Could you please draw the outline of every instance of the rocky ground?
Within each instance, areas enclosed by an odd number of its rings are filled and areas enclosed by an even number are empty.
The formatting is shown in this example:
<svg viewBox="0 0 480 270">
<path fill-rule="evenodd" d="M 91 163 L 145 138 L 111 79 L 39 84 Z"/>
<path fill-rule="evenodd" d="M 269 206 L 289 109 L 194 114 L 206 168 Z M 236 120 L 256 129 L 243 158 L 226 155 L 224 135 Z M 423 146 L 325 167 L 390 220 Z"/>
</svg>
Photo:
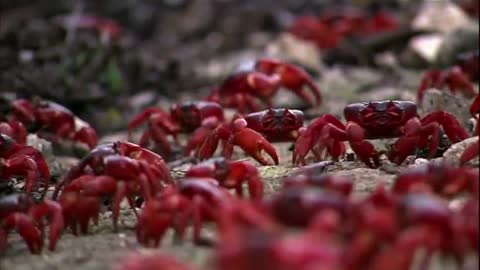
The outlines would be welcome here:
<svg viewBox="0 0 480 270">
<path fill-rule="evenodd" d="M 274 101 L 276 106 L 302 108 L 309 120 L 328 112 L 342 118 L 344 106 L 352 102 L 389 99 L 416 100 L 415 91 L 420 82 L 423 70 L 442 62 L 449 64 L 453 61 L 448 56 L 473 44 L 472 40 L 478 39 L 478 24 L 468 21 L 460 26 L 463 44 L 456 29 L 442 30 L 443 43 L 435 59 L 422 58 L 415 46 L 406 41 L 401 51 L 388 50 L 373 57 L 373 65 L 351 65 L 345 62 L 327 66 L 326 56 L 312 45 L 283 33 L 282 23 L 286 17 L 304 13 L 312 4 L 301 7 L 294 1 L 278 1 L 284 3 L 273 7 L 267 4 L 259 6 L 249 22 L 243 27 L 241 16 L 252 12 L 252 5 L 234 2 L 241 7 L 202 0 L 192 4 L 188 1 L 160 1 L 167 3 L 160 16 L 152 14 L 159 9 L 150 10 L 151 1 L 143 1 L 128 12 L 131 7 L 106 4 L 99 7 L 89 1 L 84 1 L 82 7 L 59 5 L 60 11 L 46 11 L 41 1 L 34 5 L 25 4 L 8 10 L 7 24 L 0 27 L 2 40 L 9 42 L 10 46 L 0 47 L 0 55 L 17 55 L 22 59 L 0 61 L 6 71 L 1 76 L 0 91 L 6 90 L 1 97 L 13 95 L 28 96 L 36 95 L 62 102 L 100 130 L 103 142 L 126 138 L 125 126 L 128 120 L 146 106 L 157 105 L 165 108 L 177 101 L 197 99 L 207 94 L 211 85 L 225 77 L 243 63 L 262 56 L 279 57 L 303 66 L 313 75 L 324 96 L 324 103 L 319 108 L 306 108 L 298 98 L 283 89 Z M 153 254 L 159 250 L 173 255 L 202 269 L 211 269 L 213 249 L 205 247 L 194 247 L 189 240 L 179 243 L 169 233 L 158 250 L 142 248 L 135 240 L 135 216 L 127 209 L 123 209 L 119 231 L 113 232 L 109 211 L 105 211 L 98 225 L 91 228 L 89 235 L 76 237 L 67 231 L 63 234 L 56 251 L 31 256 L 17 233 L 10 236 L 7 253 L 0 257 L 0 270 L 111 269 L 132 250 Z M 90 41 L 79 35 L 80 45 L 51 44 L 51 40 L 58 39 L 58 30 L 50 25 L 53 15 L 80 10 L 96 10 L 120 19 L 122 14 L 128 14 L 122 22 L 129 26 L 126 44 L 107 51 L 98 49 L 99 43 L 88 49 L 81 47 Z M 399 167 L 384 159 L 380 169 L 369 169 L 362 162 L 342 160 L 326 167 L 328 173 L 353 176 L 355 180 L 355 197 L 365 196 L 381 182 L 389 186 L 403 169 L 428 162 L 420 151 Z M 473 100 L 439 89 L 430 89 L 418 109 L 421 115 L 439 109 L 450 111 L 472 132 L 473 127 L 468 108 Z M 47 157 L 56 177 L 61 176 L 82 154 L 75 147 L 52 145 L 35 137 L 30 137 L 29 143 L 38 147 Z M 267 196 L 280 188 L 284 177 L 295 172 L 291 164 L 291 143 L 274 144 L 280 154 L 280 165 L 259 167 L 265 181 Z M 475 137 L 454 145 L 445 142 L 436 158 L 456 164 L 463 150 L 479 138 Z M 172 174 L 178 178 L 188 169 L 191 163 L 172 168 Z M 387 150 L 393 140 L 378 140 L 373 142 L 379 150 Z M 205 234 L 215 238 L 213 227 L 206 227 Z M 404 17 L 423 15 L 406 9 Z M 92 57 L 92 49 L 100 60 L 83 61 Z M 173 27 L 167 29 L 158 25 L 166 22 Z M 478 157 L 468 166 L 479 166 Z M 248 158 L 238 151 L 234 158 Z M 34 61 L 29 60 L 29 53 L 36 53 Z M 103 74 L 100 79 L 93 74 L 100 70 Z M 224 14 L 217 23 L 213 19 L 219 14 Z M 37 44 L 30 44 L 35 37 L 40 37 Z M 91 72 L 75 73 L 90 68 Z M 63 79 L 52 75 L 58 72 Z M 77 62 L 65 63 L 74 58 Z"/>
</svg>

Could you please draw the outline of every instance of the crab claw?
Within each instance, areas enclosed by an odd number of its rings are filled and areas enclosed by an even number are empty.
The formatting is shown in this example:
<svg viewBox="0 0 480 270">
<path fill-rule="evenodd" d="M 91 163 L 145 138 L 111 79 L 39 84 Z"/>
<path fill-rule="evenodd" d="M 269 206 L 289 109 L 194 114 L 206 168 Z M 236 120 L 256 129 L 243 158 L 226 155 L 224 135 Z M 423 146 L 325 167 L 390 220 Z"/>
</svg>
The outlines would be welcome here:
<svg viewBox="0 0 480 270">
<path fill-rule="evenodd" d="M 363 128 L 357 124 L 353 122 L 349 122 L 346 127 L 346 132 L 352 149 L 358 157 L 361 160 L 371 168 L 376 168 L 380 166 L 379 155 L 374 146 L 369 142 L 365 140 L 366 136 L 365 137 L 365 132 Z"/>
<path fill-rule="evenodd" d="M 294 151 L 292 157 L 292 161 L 294 165 L 300 165 L 298 164 L 305 165 L 306 163 L 305 158 L 314 145 L 314 141 L 312 131 L 307 128 L 303 127 L 299 129 L 299 135 L 295 144 Z"/>
<path fill-rule="evenodd" d="M 275 165 L 279 165 L 279 159 L 275 148 L 259 133 L 251 129 L 246 127 L 247 123 L 245 119 L 241 118 L 234 121 L 234 134 L 232 138 L 227 141 L 224 149 L 224 153 L 225 157 L 230 158 L 232 154 L 233 145 L 237 145 L 241 147 L 245 152 L 251 156 L 256 160 L 263 165 L 267 165 L 271 164 L 262 156 L 262 151 L 265 151 L 273 160 Z"/>
<path fill-rule="evenodd" d="M 98 137 L 96 132 L 93 128 L 89 127 L 83 127 L 75 133 L 74 138 L 76 140 L 85 144 L 89 146 L 90 149 L 93 149 L 98 143 Z"/>
<path fill-rule="evenodd" d="M 306 71 L 301 68 L 291 64 L 279 61 L 274 59 L 269 59 L 266 58 L 258 60 L 256 68 L 260 71 L 270 75 L 275 74 L 280 75 L 281 84 L 285 87 L 291 90 L 300 97 L 308 103 L 314 105 L 316 104 L 319 105 L 322 103 L 322 98 L 320 90 L 314 82 L 311 77 Z M 306 84 L 312 93 L 315 98 L 315 103 L 307 94 L 303 88 Z"/>
</svg>

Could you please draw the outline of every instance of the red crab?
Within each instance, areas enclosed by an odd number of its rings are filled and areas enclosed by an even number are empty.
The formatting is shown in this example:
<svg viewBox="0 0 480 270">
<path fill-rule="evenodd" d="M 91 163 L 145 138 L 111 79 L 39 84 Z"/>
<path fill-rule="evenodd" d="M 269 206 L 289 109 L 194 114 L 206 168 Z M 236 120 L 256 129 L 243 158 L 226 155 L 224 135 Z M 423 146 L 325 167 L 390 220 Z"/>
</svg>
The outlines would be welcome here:
<svg viewBox="0 0 480 270">
<path fill-rule="evenodd" d="M 478 181 L 479 175 L 479 168 L 456 168 L 444 163 L 436 164 L 433 163 L 412 168 L 401 173 L 397 178 L 392 188 L 392 192 L 397 195 L 405 195 L 414 192 L 432 192 L 439 195 L 448 196 L 454 196 L 463 192 L 467 192 L 478 197 L 479 193 L 479 185 Z"/>
<path fill-rule="evenodd" d="M 247 182 L 250 197 L 255 200 L 261 200 L 264 192 L 264 185 L 257 168 L 252 163 L 245 161 L 230 161 L 223 158 L 218 158 L 216 159 L 208 160 L 193 167 L 187 171 L 185 177 L 201 177 L 212 178 L 218 181 L 220 186 L 229 189 L 235 189 L 236 193 L 241 197 L 243 197 L 243 184 Z"/>
<path fill-rule="evenodd" d="M 353 202 L 348 215 L 349 219 L 339 231 L 345 233 L 344 237 L 348 240 L 346 248 L 346 254 L 345 263 L 346 269 L 370 269 L 368 266 L 375 257 L 376 253 L 384 246 L 394 240 L 398 232 L 397 227 L 397 206 L 398 202 L 397 198 L 390 193 L 383 184 L 379 184 L 376 188 L 368 197 L 358 202 Z"/>
<path fill-rule="evenodd" d="M 464 165 L 465 164 L 474 158 L 479 155 L 480 142 L 478 139 L 476 142 L 466 148 L 460 158 L 460 165 Z M 480 134 L 480 122 L 479 118 L 480 110 L 480 95 L 477 95 L 470 109 L 470 111 L 473 117 L 476 118 L 476 127 L 475 131 L 477 138 Z"/>
<path fill-rule="evenodd" d="M 9 120 L 5 122 L 0 122 L 0 133 L 4 134 L 10 137 L 15 140 L 18 144 L 26 144 L 28 132 L 25 126 L 21 122 L 14 120 Z"/>
<path fill-rule="evenodd" d="M 322 99 L 320 90 L 311 77 L 306 71 L 295 65 L 273 59 L 264 58 L 257 61 L 254 71 L 246 71 L 235 74 L 226 79 L 220 86 L 214 89 L 211 95 L 206 99 L 217 102 L 226 107 L 238 109 L 240 113 L 244 113 L 248 111 L 258 111 L 261 110 L 256 100 L 260 100 L 270 108 L 272 107 L 271 99 L 278 91 L 282 86 L 292 91 L 308 103 L 308 104 L 317 105 L 321 104 Z M 306 85 L 311 90 L 315 98 L 315 102 L 303 89 Z"/>
<path fill-rule="evenodd" d="M 167 156 L 171 153 L 171 146 L 167 139 L 167 135 L 171 135 L 176 139 L 178 133 L 193 133 L 187 144 L 184 154 L 189 155 L 193 150 L 204 142 L 206 138 L 218 125 L 224 121 L 224 115 L 223 108 L 217 103 L 200 101 L 198 102 L 186 102 L 173 105 L 169 114 L 160 108 L 150 108 L 145 110 L 137 116 L 130 122 L 128 127 L 129 133 L 129 137 L 131 137 L 131 132 L 146 122 L 148 123 L 148 128 L 143 134 L 140 141 L 141 147 L 147 147 L 151 139 Z"/>
<path fill-rule="evenodd" d="M 307 186 L 287 187 L 279 193 L 274 195 L 272 199 L 267 203 L 267 207 L 274 218 L 282 224 L 294 227 L 305 227 L 309 225 L 317 214 L 323 211 L 329 210 L 333 210 L 341 217 L 345 218 L 347 213 L 349 203 L 345 196 L 331 190 L 313 189 Z"/>
<path fill-rule="evenodd" d="M 272 220 L 260 212 L 254 213 L 247 208 L 241 207 L 240 212 L 235 212 L 224 211 L 220 213 L 222 217 L 219 228 L 219 234 L 220 240 L 217 246 L 215 260 L 217 269 L 226 270 L 244 270 L 267 269 L 287 270 L 287 269 L 310 270 L 319 269 L 338 270 L 342 269 L 342 253 L 339 239 L 334 237 L 324 237 L 317 229 L 291 235 L 282 234 L 276 227 Z M 328 218 L 321 221 L 323 227 L 328 222 L 334 226 L 339 226 L 338 220 Z M 250 223 L 246 224 L 247 219 Z"/>
<path fill-rule="evenodd" d="M 262 165 L 268 165 L 269 161 L 264 158 L 261 151 L 265 151 L 272 159 L 277 166 L 279 163 L 278 154 L 272 144 L 259 133 L 252 129 L 247 127 L 248 124 L 246 120 L 242 118 L 238 118 L 230 124 L 225 124 L 221 125 L 214 130 L 200 148 L 197 155 L 201 160 L 211 158 L 214 154 L 218 146 L 220 140 L 224 141 L 223 153 L 224 157 L 230 159 L 233 153 L 233 149 L 235 145 L 239 146 Z"/>
<path fill-rule="evenodd" d="M 462 244 L 463 236 L 458 234 L 453 225 L 452 218 L 453 212 L 448 207 L 447 202 L 431 194 L 419 193 L 415 194 L 409 194 L 399 200 L 398 207 L 398 225 L 400 230 L 395 239 L 389 247 L 383 248 L 376 257 L 372 264 L 370 269 L 378 270 L 383 269 L 389 269 L 398 270 L 409 269 L 416 257 L 417 252 L 420 248 L 425 249 L 425 255 L 418 260 L 423 269 L 428 269 L 432 255 L 436 252 L 440 252 L 443 254 L 452 254 L 461 262 L 464 256 Z"/>
<path fill-rule="evenodd" d="M 46 192 L 50 182 L 51 174 L 47 163 L 41 153 L 36 149 L 32 147 L 22 145 L 17 143 L 10 137 L 0 132 L 0 177 L 4 179 L 9 179 L 14 176 L 21 176 L 25 178 L 25 189 L 28 194 L 37 187 L 39 179 L 43 179 L 45 187 L 44 190 L 44 195 Z"/>
<path fill-rule="evenodd" d="M 152 152 L 127 142 L 118 142 L 99 146 L 95 149 L 67 174 L 67 175 L 57 186 L 53 196 L 55 199 L 62 190 L 59 201 L 62 205 L 67 225 L 71 227 L 74 233 L 77 234 L 77 226 L 80 225 L 81 233 L 86 234 L 90 220 L 97 221 L 101 203 L 101 198 L 105 196 L 112 197 L 112 216 L 114 228 L 116 231 L 121 202 L 125 197 L 136 214 L 135 201 L 138 197 L 147 201 L 155 194 L 162 190 L 164 186 L 172 183 L 168 168 L 162 158 Z"/>
<path fill-rule="evenodd" d="M 250 128 L 260 133 L 270 142 L 274 142 L 295 141 L 298 136 L 298 130 L 303 127 L 304 119 L 304 115 L 302 111 L 282 108 L 284 109 L 270 109 L 258 112 L 247 114 L 244 118 L 247 123 L 247 128 Z"/>
<path fill-rule="evenodd" d="M 220 209 L 226 205 L 232 203 L 233 197 L 228 191 L 218 186 L 217 181 L 211 178 L 185 178 L 180 180 L 176 187 L 171 186 L 159 194 L 151 200 L 147 202 L 140 216 L 137 228 L 137 238 L 140 243 L 147 246 L 158 246 L 166 230 L 171 226 L 175 229 L 178 237 L 182 240 L 185 233 L 186 228 L 193 218 L 193 239 L 195 243 L 200 244 L 205 243 L 201 237 L 201 230 L 202 226 L 205 221 L 215 219 Z"/>
<path fill-rule="evenodd" d="M 326 190 L 338 192 L 346 197 L 349 197 L 353 190 L 353 180 L 351 177 L 343 176 L 337 176 L 326 174 L 315 175 L 303 174 L 300 174 L 288 177 L 284 181 L 284 188 L 288 189 L 292 187 L 316 187 L 326 189 Z"/>
<path fill-rule="evenodd" d="M 446 86 L 453 93 L 460 91 L 465 97 L 472 97 L 477 93 L 471 81 L 479 81 L 479 51 L 465 54 L 459 56 L 458 64 L 444 70 L 440 70 L 436 69 L 428 71 L 423 77 L 421 82 L 417 91 L 417 99 L 421 102 L 423 99 L 425 93 L 428 89 L 433 88 L 442 89 Z"/>
<path fill-rule="evenodd" d="M 194 269 L 189 266 L 177 260 L 173 257 L 171 255 L 155 253 L 153 254 L 146 254 L 134 253 L 129 255 L 124 259 L 122 261 L 116 269 L 117 270 L 151 270 L 155 269 L 162 270 L 189 270 Z"/>
<path fill-rule="evenodd" d="M 75 166 L 71 168 L 67 174 L 59 181 L 54 191 L 53 198 L 55 199 L 63 188 L 71 183 L 74 179 L 84 175 L 104 175 L 108 167 L 112 177 L 118 179 L 123 179 L 126 174 L 132 178 L 139 177 L 145 175 L 149 181 L 152 191 L 157 191 L 161 189 L 161 181 L 168 185 L 173 184 L 169 168 L 161 156 L 149 150 L 132 143 L 124 141 L 119 141 L 112 143 L 108 143 L 99 145 L 95 148 Z"/>
<path fill-rule="evenodd" d="M 75 117 L 71 111 L 59 104 L 49 101 L 36 99 L 32 102 L 25 99 L 18 99 L 12 102 L 11 114 L 13 119 L 21 122 L 28 127 L 35 126 L 41 131 L 45 131 L 53 134 L 54 138 L 59 138 L 77 141 L 85 144 L 90 148 L 95 147 L 98 141 L 97 134 L 95 130 L 89 126 L 80 127 L 76 126 Z"/>
<path fill-rule="evenodd" d="M 365 14 L 356 10 L 345 10 L 340 13 L 336 12 L 325 12 L 318 17 L 312 16 L 302 16 L 296 19 L 289 30 L 290 33 L 299 38 L 312 42 L 321 49 L 330 49 L 338 47 L 342 41 L 349 38 L 366 36 L 394 30 L 399 27 L 398 19 L 390 13 L 384 11 L 380 11 L 369 17 Z"/>
<path fill-rule="evenodd" d="M 440 139 L 440 132 L 442 127 L 450 141 L 454 143 L 468 138 L 468 133 L 453 115 L 443 111 L 433 112 L 419 119 L 415 103 L 408 101 L 393 101 L 375 101 L 350 104 L 344 110 L 344 115 L 347 121 L 346 126 L 332 115 L 325 115 L 312 122 L 308 128 L 302 131 L 296 143 L 293 158 L 293 164 L 305 164 L 305 157 L 312 149 L 318 158 L 325 149 L 335 160 L 345 153 L 345 147 L 342 142 L 348 141 L 352 149 L 364 163 L 373 168 L 380 166 L 379 154 L 366 139 L 391 138 L 399 137 L 387 154 L 389 160 L 397 164 L 401 164 L 407 156 L 414 153 L 415 149 L 429 147 L 431 156 L 435 155 Z"/>
<path fill-rule="evenodd" d="M 22 237 L 27 244 L 31 253 L 40 253 L 43 247 L 45 232 L 45 218 L 49 218 L 50 222 L 49 239 L 49 250 L 54 250 L 63 230 L 64 225 L 61 207 L 58 203 L 50 200 L 46 200 L 37 204 L 27 195 L 21 194 L 15 194 L 0 199 L 0 254 L 6 251 L 8 234 L 12 230 L 16 230 Z"/>
</svg>

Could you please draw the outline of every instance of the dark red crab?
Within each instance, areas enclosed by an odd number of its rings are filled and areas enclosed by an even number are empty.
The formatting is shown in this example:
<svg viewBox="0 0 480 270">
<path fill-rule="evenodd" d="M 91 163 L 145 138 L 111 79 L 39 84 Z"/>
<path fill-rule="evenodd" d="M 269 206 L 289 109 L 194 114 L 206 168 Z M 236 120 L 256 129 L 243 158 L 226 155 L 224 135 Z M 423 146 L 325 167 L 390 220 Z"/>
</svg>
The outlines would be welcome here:
<svg viewBox="0 0 480 270">
<path fill-rule="evenodd" d="M 307 227 L 314 219 L 317 214 L 323 211 L 333 211 L 339 215 L 337 216 L 345 219 L 349 205 L 348 198 L 335 191 L 335 188 L 327 189 L 316 189 L 311 186 L 294 186 L 292 187 L 288 187 L 273 196 L 270 201 L 267 202 L 267 207 L 272 216 L 280 223 L 288 226 L 297 227 Z"/>
<path fill-rule="evenodd" d="M 178 237 L 183 240 L 187 226 L 193 221 L 193 239 L 196 244 L 204 244 L 201 234 L 201 229 L 205 222 L 216 219 L 221 208 L 231 203 L 234 197 L 227 190 L 220 187 L 215 179 L 209 178 L 198 178 L 197 177 L 180 179 L 176 187 L 171 186 L 155 196 L 152 200 L 146 202 L 146 204 L 140 216 L 137 228 L 137 239 L 142 245 L 158 247 L 167 229 L 173 226 Z"/>
<path fill-rule="evenodd" d="M 392 14 L 386 11 L 380 11 L 370 16 L 357 10 L 348 9 L 340 12 L 325 12 L 319 16 L 302 16 L 297 18 L 289 29 L 290 33 L 299 38 L 312 42 L 320 49 L 330 49 L 338 47 L 344 40 L 351 38 L 368 36 L 398 29 L 400 24 L 397 18 Z"/>
<path fill-rule="evenodd" d="M 112 216 L 114 228 L 116 230 L 120 209 L 120 204 L 123 199 L 127 199 L 128 203 L 136 214 L 136 199 L 148 200 L 166 186 L 174 184 L 168 167 L 162 157 L 150 151 L 132 143 L 123 141 L 99 145 L 94 149 L 65 175 L 57 185 L 53 195 L 54 200 L 60 195 L 59 200 L 62 204 L 67 226 L 71 227 L 74 233 L 77 233 L 79 226 L 81 234 L 87 233 L 90 221 L 97 222 L 103 197 L 111 197 Z"/>
<path fill-rule="evenodd" d="M 479 168 L 467 168 L 463 167 L 457 168 L 445 163 L 436 164 L 436 163 L 428 164 L 415 167 L 402 172 L 396 179 L 391 192 L 397 195 L 404 195 L 415 192 L 432 193 L 448 197 L 455 196 L 465 192 L 471 195 L 478 197 L 479 193 Z"/>
<path fill-rule="evenodd" d="M 399 137 L 387 154 L 388 159 L 397 164 L 401 164 L 407 156 L 413 154 L 417 148 L 424 148 L 428 146 L 430 150 L 430 156 L 434 156 L 438 147 L 442 128 L 453 144 L 469 137 L 468 133 L 454 116 L 449 113 L 442 111 L 432 112 L 420 119 L 417 114 L 417 108 L 415 103 L 410 101 L 375 101 L 350 104 L 344 110 L 344 115 L 347 121 L 346 126 L 334 116 L 327 114 L 313 121 L 301 134 L 297 140 L 293 157 L 293 164 L 304 164 L 306 155 L 312 149 L 317 158 L 321 158 L 322 153 L 326 150 L 335 160 L 345 153 L 344 141 L 348 141 L 352 149 L 363 162 L 372 168 L 380 166 L 379 154 L 367 139 L 392 138 Z"/>
<path fill-rule="evenodd" d="M 49 218 L 50 222 L 49 239 L 49 250 L 54 250 L 63 230 L 64 224 L 61 207 L 58 203 L 50 200 L 46 200 L 36 204 L 31 197 L 25 194 L 15 194 L 4 197 L 0 199 L 0 254 L 6 251 L 8 235 L 12 230 L 16 230 L 26 242 L 31 253 L 40 253 L 44 245 L 45 229 L 45 219 Z"/>
<path fill-rule="evenodd" d="M 224 114 L 222 106 L 214 102 L 208 102 L 200 101 L 198 102 L 188 102 L 178 103 L 172 106 L 169 114 L 160 108 L 149 108 L 145 110 L 137 116 L 130 122 L 128 127 L 129 131 L 129 137 L 131 137 L 131 132 L 146 122 L 148 123 L 148 127 L 143 133 L 139 144 L 143 147 L 147 147 L 151 141 L 157 146 L 168 156 L 172 151 L 170 143 L 166 137 L 171 134 L 175 140 L 178 134 L 183 133 L 193 133 L 185 148 L 185 154 L 188 155 L 206 140 L 206 138 L 218 125 L 224 121 Z"/>
<path fill-rule="evenodd" d="M 233 154 L 233 150 L 235 145 L 239 146 L 262 165 L 270 165 L 269 161 L 262 155 L 263 150 L 273 159 L 274 164 L 278 165 L 279 161 L 277 153 L 275 149 L 266 138 L 256 131 L 247 127 L 248 124 L 246 120 L 242 118 L 238 118 L 229 124 L 223 124 L 216 128 L 207 138 L 197 153 L 197 157 L 203 160 L 210 158 L 214 155 L 220 141 L 220 140 L 224 141 L 223 148 L 223 154 L 225 158 L 230 159 Z"/>
<path fill-rule="evenodd" d="M 154 173 L 148 178 L 155 178 L 152 184 L 156 191 L 162 188 L 158 187 L 158 183 L 163 181 L 167 184 L 173 184 L 173 180 L 170 174 L 169 167 L 161 156 L 136 144 L 125 141 L 119 141 L 115 142 L 102 144 L 93 149 L 76 165 L 71 168 L 67 173 L 58 183 L 53 194 L 53 198 L 56 199 L 59 193 L 63 188 L 71 183 L 74 179 L 84 175 L 101 175 L 105 173 L 107 165 L 106 158 L 114 156 L 122 156 L 126 158 L 121 160 L 126 164 L 120 163 L 117 165 L 124 164 L 120 167 L 110 167 L 113 173 L 124 173 L 128 175 L 134 174 L 139 171 L 143 173 Z M 112 166 L 116 163 L 111 158 Z M 117 178 L 123 178 L 120 174 Z"/>
<path fill-rule="evenodd" d="M 444 70 L 439 70 L 437 69 L 431 70 L 425 73 L 419 86 L 417 92 L 417 99 L 421 102 L 426 91 L 431 88 L 442 89 L 446 87 L 453 93 L 460 91 L 465 97 L 473 97 L 477 92 L 474 87 L 472 81 L 479 81 L 479 51 L 462 54 L 458 57 L 458 64 Z"/>
<path fill-rule="evenodd" d="M 44 189 L 44 195 L 47 190 L 50 182 L 51 174 L 47 163 L 41 153 L 35 148 L 29 146 L 25 146 L 15 142 L 12 138 L 0 132 L 0 177 L 7 180 L 15 176 L 22 176 L 25 180 L 25 189 L 27 193 L 29 193 L 38 187 L 38 182 L 40 179 L 44 181 L 45 188 Z"/>
<path fill-rule="evenodd" d="M 238 109 L 240 113 L 245 113 L 248 111 L 258 111 L 261 109 L 258 103 L 259 100 L 270 108 L 272 107 L 271 99 L 278 91 L 280 87 L 284 87 L 292 91 L 310 105 L 320 105 L 322 100 L 320 90 L 311 77 L 306 71 L 295 65 L 273 59 L 264 59 L 258 60 L 254 70 L 241 72 L 228 77 L 220 86 L 215 88 L 207 99 L 208 100 L 217 102 L 228 108 L 234 108 Z M 304 88 L 306 85 L 311 90 L 315 98 L 314 100 L 307 94 Z"/>
<path fill-rule="evenodd" d="M 244 197 L 243 184 L 247 184 L 250 197 L 255 200 L 260 200 L 263 198 L 264 188 L 263 180 L 261 179 L 259 171 L 251 162 L 243 161 L 231 161 L 224 158 L 215 158 L 217 159 L 208 160 L 192 167 L 186 172 L 185 177 L 202 177 L 211 178 L 217 180 L 220 186 L 229 189 L 234 189 L 239 197 Z"/>
<path fill-rule="evenodd" d="M 258 112 L 247 114 L 244 118 L 247 123 L 247 128 L 250 128 L 260 133 L 270 142 L 275 142 L 294 141 L 298 136 L 298 132 L 301 127 L 303 127 L 304 119 L 304 115 L 302 111 L 282 108 L 283 109 L 270 109 Z"/>
<path fill-rule="evenodd" d="M 56 139 L 60 138 L 79 142 L 84 144 L 91 148 L 96 147 L 98 140 L 96 131 L 88 125 L 81 127 L 76 124 L 75 116 L 70 110 L 59 104 L 49 101 L 37 99 L 31 102 L 31 101 L 24 99 L 16 99 L 12 104 L 11 115 L 12 119 L 22 122 L 27 128 L 31 127 L 39 131 L 44 135 Z"/>
</svg>

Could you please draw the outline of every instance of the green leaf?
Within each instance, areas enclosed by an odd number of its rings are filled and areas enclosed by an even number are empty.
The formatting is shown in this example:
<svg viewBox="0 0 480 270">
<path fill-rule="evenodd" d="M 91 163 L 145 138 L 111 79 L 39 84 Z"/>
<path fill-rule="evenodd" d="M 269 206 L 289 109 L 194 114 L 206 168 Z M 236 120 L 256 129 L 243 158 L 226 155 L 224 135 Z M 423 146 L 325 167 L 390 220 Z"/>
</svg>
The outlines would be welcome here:
<svg viewBox="0 0 480 270">
<path fill-rule="evenodd" d="M 115 59 L 111 59 L 108 64 L 107 66 L 106 73 L 106 79 L 110 89 L 111 89 L 113 93 L 121 93 L 124 87 L 124 81 L 122 75 L 122 74 Z"/>
</svg>

